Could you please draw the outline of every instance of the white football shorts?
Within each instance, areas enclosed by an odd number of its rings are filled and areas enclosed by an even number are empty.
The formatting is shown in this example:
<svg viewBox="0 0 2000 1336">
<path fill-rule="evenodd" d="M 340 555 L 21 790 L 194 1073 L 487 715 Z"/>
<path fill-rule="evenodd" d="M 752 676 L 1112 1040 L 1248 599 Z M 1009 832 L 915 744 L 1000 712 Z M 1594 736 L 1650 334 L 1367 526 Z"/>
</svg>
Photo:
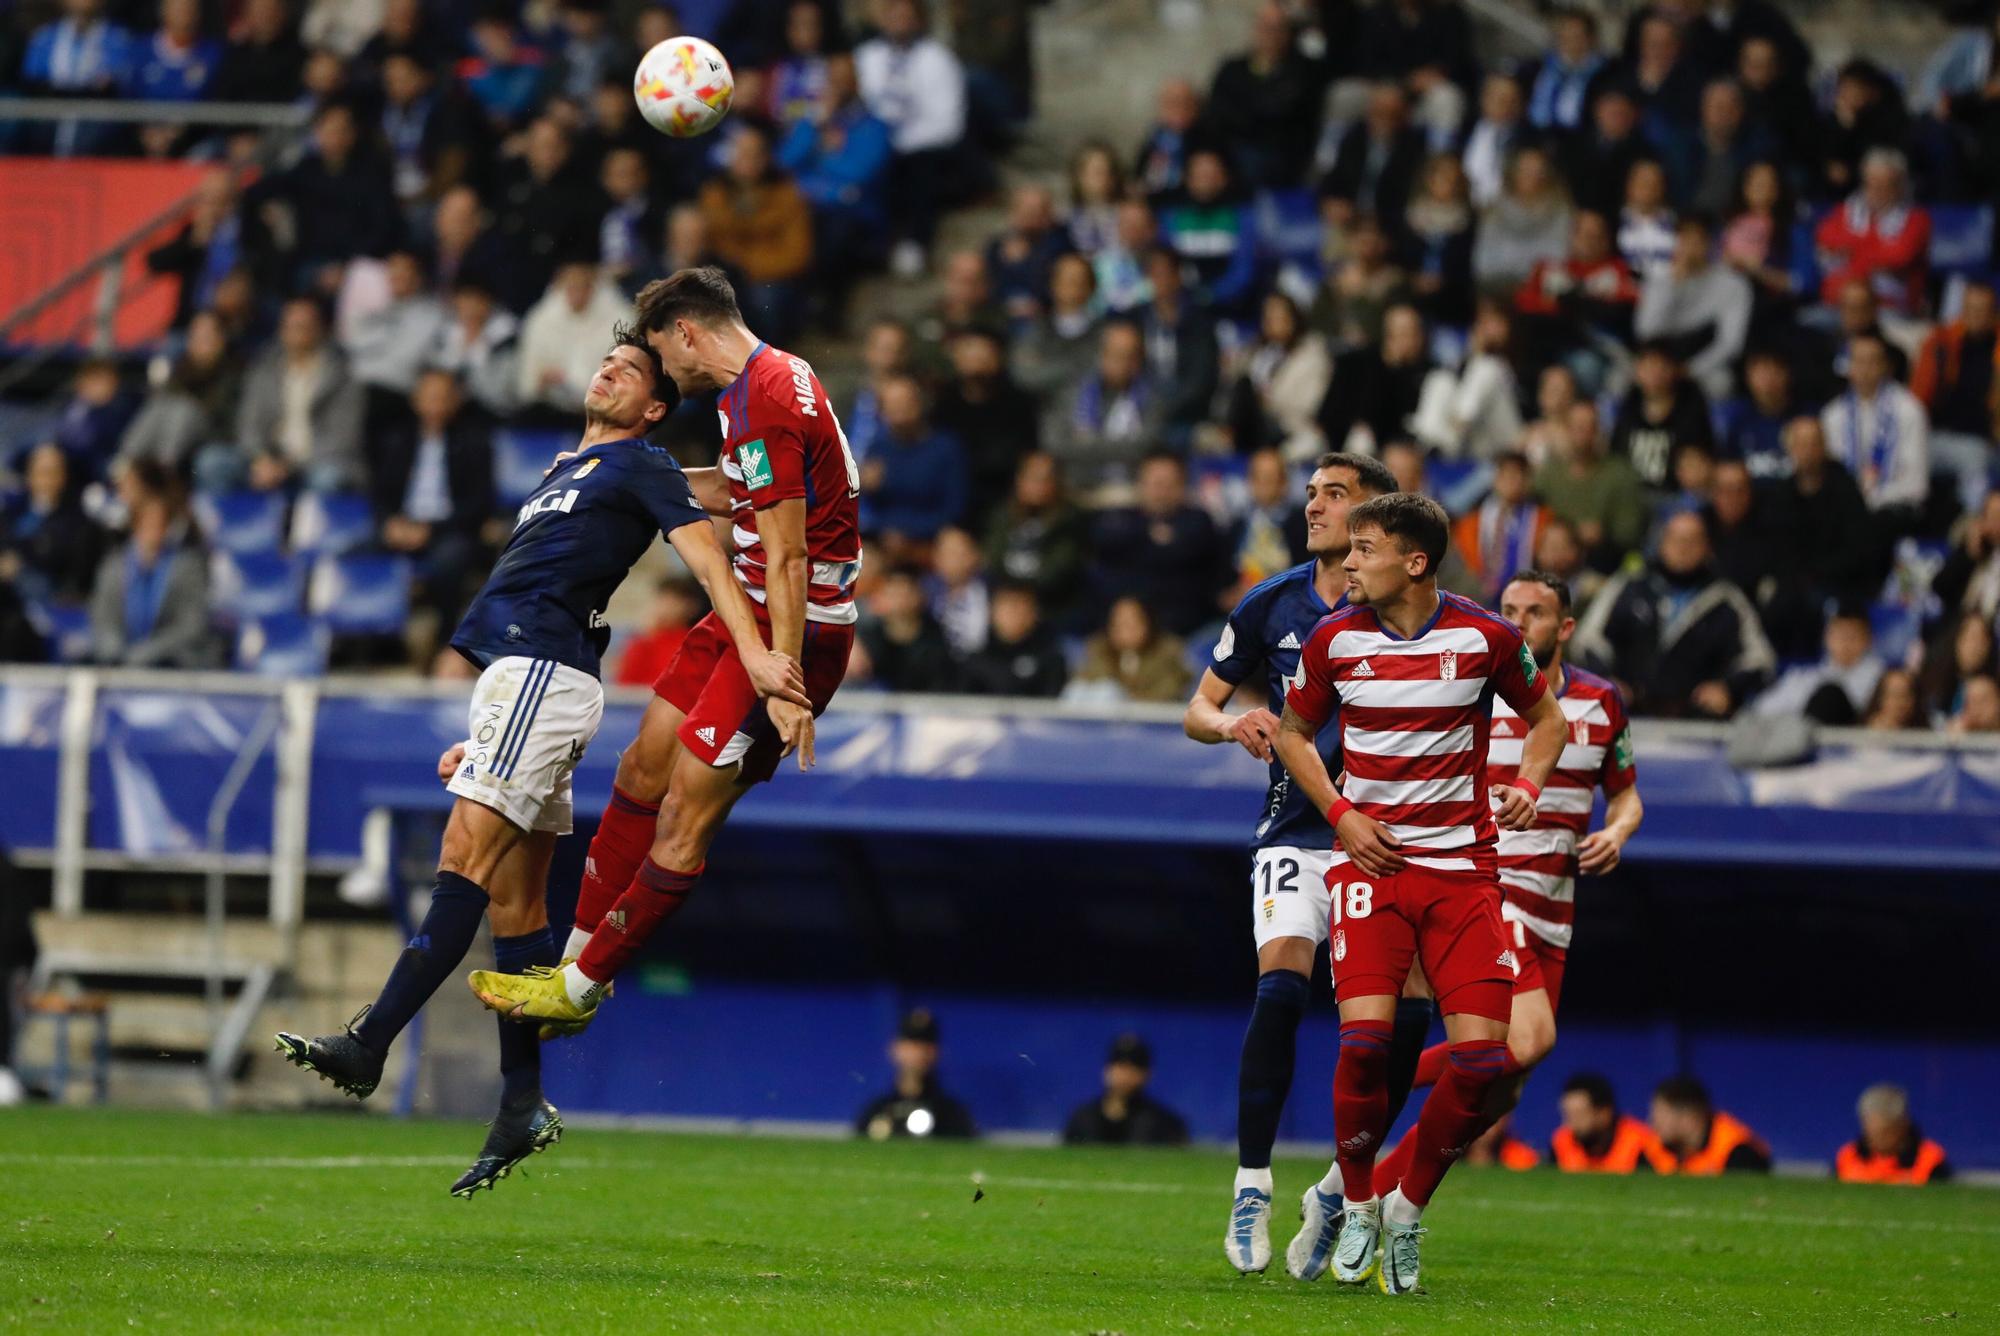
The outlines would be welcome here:
<svg viewBox="0 0 2000 1336">
<path fill-rule="evenodd" d="M 1331 900 L 1326 878 L 1331 865 L 1332 849 L 1311 849 L 1300 847 L 1272 847 L 1253 850 L 1253 928 L 1258 949 L 1273 940 L 1292 936 L 1323 944 L 1328 938 Z"/>
<path fill-rule="evenodd" d="M 604 698 L 601 682 L 590 674 L 551 660 L 512 656 L 495 660 L 478 678 L 471 703 L 465 758 L 446 787 L 453 793 L 493 808 L 525 831 L 570 834 L 573 816 L 572 773 L 602 721 Z"/>
</svg>

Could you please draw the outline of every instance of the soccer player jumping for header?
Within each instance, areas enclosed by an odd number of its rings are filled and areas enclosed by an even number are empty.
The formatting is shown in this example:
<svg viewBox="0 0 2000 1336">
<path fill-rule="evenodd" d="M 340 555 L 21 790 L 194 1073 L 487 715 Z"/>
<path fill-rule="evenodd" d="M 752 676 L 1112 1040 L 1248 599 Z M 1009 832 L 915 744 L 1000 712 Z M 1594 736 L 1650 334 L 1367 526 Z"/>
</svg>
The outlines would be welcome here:
<svg viewBox="0 0 2000 1336">
<path fill-rule="evenodd" d="M 609 639 L 604 605 L 657 535 L 663 532 L 710 596 L 754 690 L 803 713 L 807 697 L 797 661 L 767 649 L 749 599 L 730 576 L 727 556 L 673 456 L 643 439 L 677 401 L 657 355 L 637 333 L 620 330 L 586 391 L 586 427 L 575 451 L 561 458 L 519 513 L 516 528 L 450 644 L 482 669 L 470 704 L 468 742 L 450 752 L 449 790 L 457 796 L 447 823 L 429 909 L 377 998 L 340 1034 L 311 1038 L 280 1032 L 276 1047 L 294 1064 L 320 1074 L 345 1092 L 364 1099 L 377 1087 L 390 1045 L 469 950 L 483 916 L 490 919 L 499 964 L 524 969 L 556 962 L 545 906 L 545 885 L 556 838 L 571 829 L 571 773 L 602 721 L 601 655 Z M 560 1114 L 541 1095 L 539 1042 L 533 1029 L 501 1025 L 502 1103 L 479 1157 L 450 1190 L 461 1197 L 494 1185 L 520 1160 L 560 1139 Z"/>
<path fill-rule="evenodd" d="M 590 847 L 573 930 L 559 970 L 472 973 L 470 984 L 484 1004 L 510 1018 L 572 1030 L 589 1021 L 612 980 L 658 927 L 684 904 L 702 874 L 708 849 L 736 803 L 796 748 L 802 770 L 811 766 L 815 720 L 844 678 L 857 616 L 851 590 L 861 564 L 858 468 L 830 403 L 808 363 L 760 341 L 745 325 L 732 288 L 719 269 L 685 269 L 644 289 L 638 297 L 638 322 L 677 385 L 686 395 L 718 391 L 724 450 L 718 468 L 689 471 L 690 482 L 710 513 L 734 517 L 735 569 L 775 650 L 800 662 L 810 708 L 777 697 L 761 704 L 732 641 L 712 616 L 696 626 L 657 685 L 636 739 L 621 757 L 612 798 Z"/>
<path fill-rule="evenodd" d="M 1417 1287 L 1422 1212 L 1448 1168 L 1478 1132 L 1489 1087 L 1506 1068 L 1508 1023 L 1516 960 L 1502 929 L 1496 873 L 1496 826 L 1525 830 L 1564 742 L 1563 716 L 1516 629 L 1470 601 L 1438 590 L 1435 572 L 1447 549 L 1450 522 L 1435 501 L 1398 492 L 1349 511 L 1348 607 L 1323 619 L 1310 635 L 1289 688 L 1275 750 L 1310 800 L 1326 814 L 1339 842 L 1327 876 L 1332 928 L 1329 945 L 1342 1028 L 1334 1091 L 1336 1160 L 1320 1190 L 1347 1200 L 1331 1263 L 1336 1279 L 1357 1284 L 1376 1273 L 1384 1293 L 1405 1294 Z M 1415 960 L 1420 960 L 1444 1018 L 1449 1045 L 1446 1070 L 1423 1107 L 1410 1169 L 1386 1198 L 1377 1195 L 1372 1169 L 1388 1127 L 1388 1055 L 1397 1000 Z M 1497 695 L 1529 725 L 1518 774 L 1511 786 L 1487 785 L 1489 710 Z M 1338 711 L 1345 789 L 1337 790 L 1316 745 L 1317 733 Z"/>
</svg>

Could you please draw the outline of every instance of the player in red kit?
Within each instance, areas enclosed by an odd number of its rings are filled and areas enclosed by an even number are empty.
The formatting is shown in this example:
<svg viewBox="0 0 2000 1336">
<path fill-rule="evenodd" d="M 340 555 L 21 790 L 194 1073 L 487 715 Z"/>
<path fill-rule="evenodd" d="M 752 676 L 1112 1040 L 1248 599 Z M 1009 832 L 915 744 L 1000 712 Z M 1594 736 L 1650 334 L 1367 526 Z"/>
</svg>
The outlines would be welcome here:
<svg viewBox="0 0 2000 1336">
<path fill-rule="evenodd" d="M 814 721 L 842 682 L 854 637 L 853 586 L 861 565 L 858 468 L 825 392 L 806 361 L 761 342 L 744 324 L 733 290 L 720 269 L 698 267 L 650 284 L 638 297 L 638 323 L 683 394 L 718 393 L 724 447 L 717 468 L 687 472 L 705 509 L 733 520 L 736 574 L 757 608 L 770 648 L 799 662 L 812 708 L 796 705 L 751 680 L 727 635 L 713 616 L 696 625 L 657 685 L 635 742 L 621 756 L 612 798 L 589 849 L 573 932 L 561 968 L 516 975 L 474 972 L 472 988 L 489 1007 L 516 1019 L 542 1021 L 546 1032 L 571 1032 L 587 1023 L 612 979 L 693 892 L 711 844 L 737 801 L 796 749 L 802 771 L 813 763 Z"/>
<path fill-rule="evenodd" d="M 1516 574 L 1502 592 L 1500 614 L 1520 630 L 1523 641 L 1550 682 L 1566 723 L 1565 745 L 1538 805 L 1538 819 L 1531 830 L 1501 832 L 1498 844 L 1501 914 L 1521 969 L 1515 982 L 1508 1040 L 1513 1070 L 1490 1093 L 1485 1122 L 1489 1127 L 1517 1106 L 1527 1074 L 1556 1043 L 1555 1020 L 1572 932 L 1576 875 L 1606 873 L 1619 863 L 1623 848 L 1643 820 L 1629 723 L 1619 691 L 1611 682 L 1567 664 L 1564 651 L 1575 630 L 1569 586 L 1559 577 L 1535 570 Z M 1503 701 L 1495 700 L 1486 777 L 1491 785 L 1511 785 L 1521 762 L 1526 726 Z M 1378 1186 L 1400 1181 L 1415 1149 L 1413 1132 L 1374 1166 Z M 1418 1064 L 1417 1085 L 1433 1085 L 1445 1070 L 1446 1045 L 1426 1049 Z M 1600 831 L 1588 832 L 1595 788 L 1606 791 L 1606 821 Z"/>
<path fill-rule="evenodd" d="M 1563 717 L 1516 628 L 1467 600 L 1437 590 L 1435 571 L 1448 546 L 1450 522 L 1435 501 L 1397 492 L 1351 509 L 1346 608 L 1322 620 L 1309 637 L 1288 690 L 1277 743 L 1280 759 L 1334 828 L 1337 846 L 1327 878 L 1331 904 L 1330 953 L 1342 1028 L 1334 1091 L 1336 1159 L 1322 1191 L 1345 1194 L 1346 1210 L 1330 1262 L 1337 1279 L 1356 1284 L 1377 1273 L 1384 1292 L 1403 1295 L 1417 1287 L 1421 1214 L 1446 1171 L 1477 1135 L 1489 1087 L 1503 1075 L 1516 958 L 1503 931 L 1496 877 L 1496 827 L 1526 830 L 1564 741 Z M 1387 1059 L 1396 1004 L 1414 962 L 1422 962 L 1450 1040 L 1446 1071 L 1424 1106 L 1410 1169 L 1396 1189 L 1378 1196 L 1372 1170 L 1388 1125 Z M 1490 711 L 1495 698 L 1506 702 L 1529 726 L 1518 773 L 1507 787 L 1486 783 Z M 1345 775 L 1338 790 L 1315 745 L 1316 733 L 1337 713 Z"/>
</svg>

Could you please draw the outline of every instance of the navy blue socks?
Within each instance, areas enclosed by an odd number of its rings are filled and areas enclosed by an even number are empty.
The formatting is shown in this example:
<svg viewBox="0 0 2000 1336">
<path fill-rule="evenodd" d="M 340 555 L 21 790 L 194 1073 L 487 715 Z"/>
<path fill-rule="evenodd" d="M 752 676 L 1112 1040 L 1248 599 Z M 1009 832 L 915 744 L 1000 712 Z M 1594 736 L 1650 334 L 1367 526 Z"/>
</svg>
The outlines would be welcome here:
<svg viewBox="0 0 2000 1336">
<path fill-rule="evenodd" d="M 1389 1097 L 1388 1127 L 1393 1127 L 1408 1099 L 1431 1026 L 1435 1008 L 1431 999 L 1403 997 L 1398 1000 L 1393 1028 L 1387 1074 Z"/>
<path fill-rule="evenodd" d="M 1305 1013 L 1310 993 L 1309 979 L 1295 972 L 1279 968 L 1259 976 L 1255 1006 L 1243 1041 L 1239 1074 L 1239 1166 L 1248 1169 L 1268 1169 L 1282 1111 L 1294 1077 L 1297 1031 Z"/>
<path fill-rule="evenodd" d="M 502 1106 L 510 1109 L 541 1099 L 541 1048 L 538 1025 L 497 1017 L 500 1040 L 500 1068 L 503 1079 Z M 508 974 L 521 974 L 536 966 L 553 966 L 559 963 L 559 953 L 551 931 L 546 925 L 535 932 L 511 937 L 494 937 L 493 944 L 497 971 Z"/>
<path fill-rule="evenodd" d="M 376 1002 L 355 1029 L 355 1035 L 377 1053 L 386 1053 L 398 1035 L 449 975 L 457 969 L 471 946 L 488 906 L 488 894 L 469 880 L 454 873 L 439 870 L 428 911 L 417 932 L 396 963 Z"/>
</svg>

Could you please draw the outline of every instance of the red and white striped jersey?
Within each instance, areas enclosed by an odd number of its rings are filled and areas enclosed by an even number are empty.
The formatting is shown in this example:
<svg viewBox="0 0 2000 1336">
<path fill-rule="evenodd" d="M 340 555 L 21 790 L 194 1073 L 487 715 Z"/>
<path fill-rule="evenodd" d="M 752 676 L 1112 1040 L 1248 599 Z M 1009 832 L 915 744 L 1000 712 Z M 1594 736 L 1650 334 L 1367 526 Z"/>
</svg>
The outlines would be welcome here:
<svg viewBox="0 0 2000 1336">
<path fill-rule="evenodd" d="M 752 600 L 763 603 L 766 563 L 753 512 L 796 497 L 805 501 L 808 575 L 807 620 L 850 625 L 858 619 L 852 591 L 862 563 L 858 519 L 859 472 L 844 433 L 812 368 L 802 359 L 760 342 L 735 381 L 717 399 L 723 442 L 720 466 L 730 486 L 736 573 Z"/>
<path fill-rule="evenodd" d="M 1572 936 L 1578 843 L 1588 830 L 1596 786 L 1601 784 L 1609 796 L 1637 782 L 1630 726 L 1618 689 L 1610 681 L 1564 664 L 1557 695 L 1568 729 L 1565 746 L 1539 800 L 1537 825 L 1526 831 L 1500 831 L 1498 846 L 1503 918 L 1519 922 L 1549 944 L 1567 949 Z M 1495 702 L 1486 774 L 1490 784 L 1511 784 L 1518 771 L 1527 725 L 1502 702 Z"/>
<path fill-rule="evenodd" d="M 1515 627 L 1466 599 L 1444 592 L 1437 612 L 1421 633 L 1408 641 L 1387 630 L 1370 607 L 1347 607 L 1320 621 L 1306 642 L 1297 673 L 1288 684 L 1286 706 L 1302 718 L 1322 727 L 1337 711 L 1346 776 L 1342 795 L 1365 814 L 1386 825 L 1402 840 L 1404 856 L 1414 865 L 1449 871 L 1494 870 L 1496 831 L 1486 790 L 1489 717 L 1496 697 L 1522 712 L 1531 708 L 1548 689 Z M 1336 848 L 1336 867 L 1348 857 Z"/>
</svg>

